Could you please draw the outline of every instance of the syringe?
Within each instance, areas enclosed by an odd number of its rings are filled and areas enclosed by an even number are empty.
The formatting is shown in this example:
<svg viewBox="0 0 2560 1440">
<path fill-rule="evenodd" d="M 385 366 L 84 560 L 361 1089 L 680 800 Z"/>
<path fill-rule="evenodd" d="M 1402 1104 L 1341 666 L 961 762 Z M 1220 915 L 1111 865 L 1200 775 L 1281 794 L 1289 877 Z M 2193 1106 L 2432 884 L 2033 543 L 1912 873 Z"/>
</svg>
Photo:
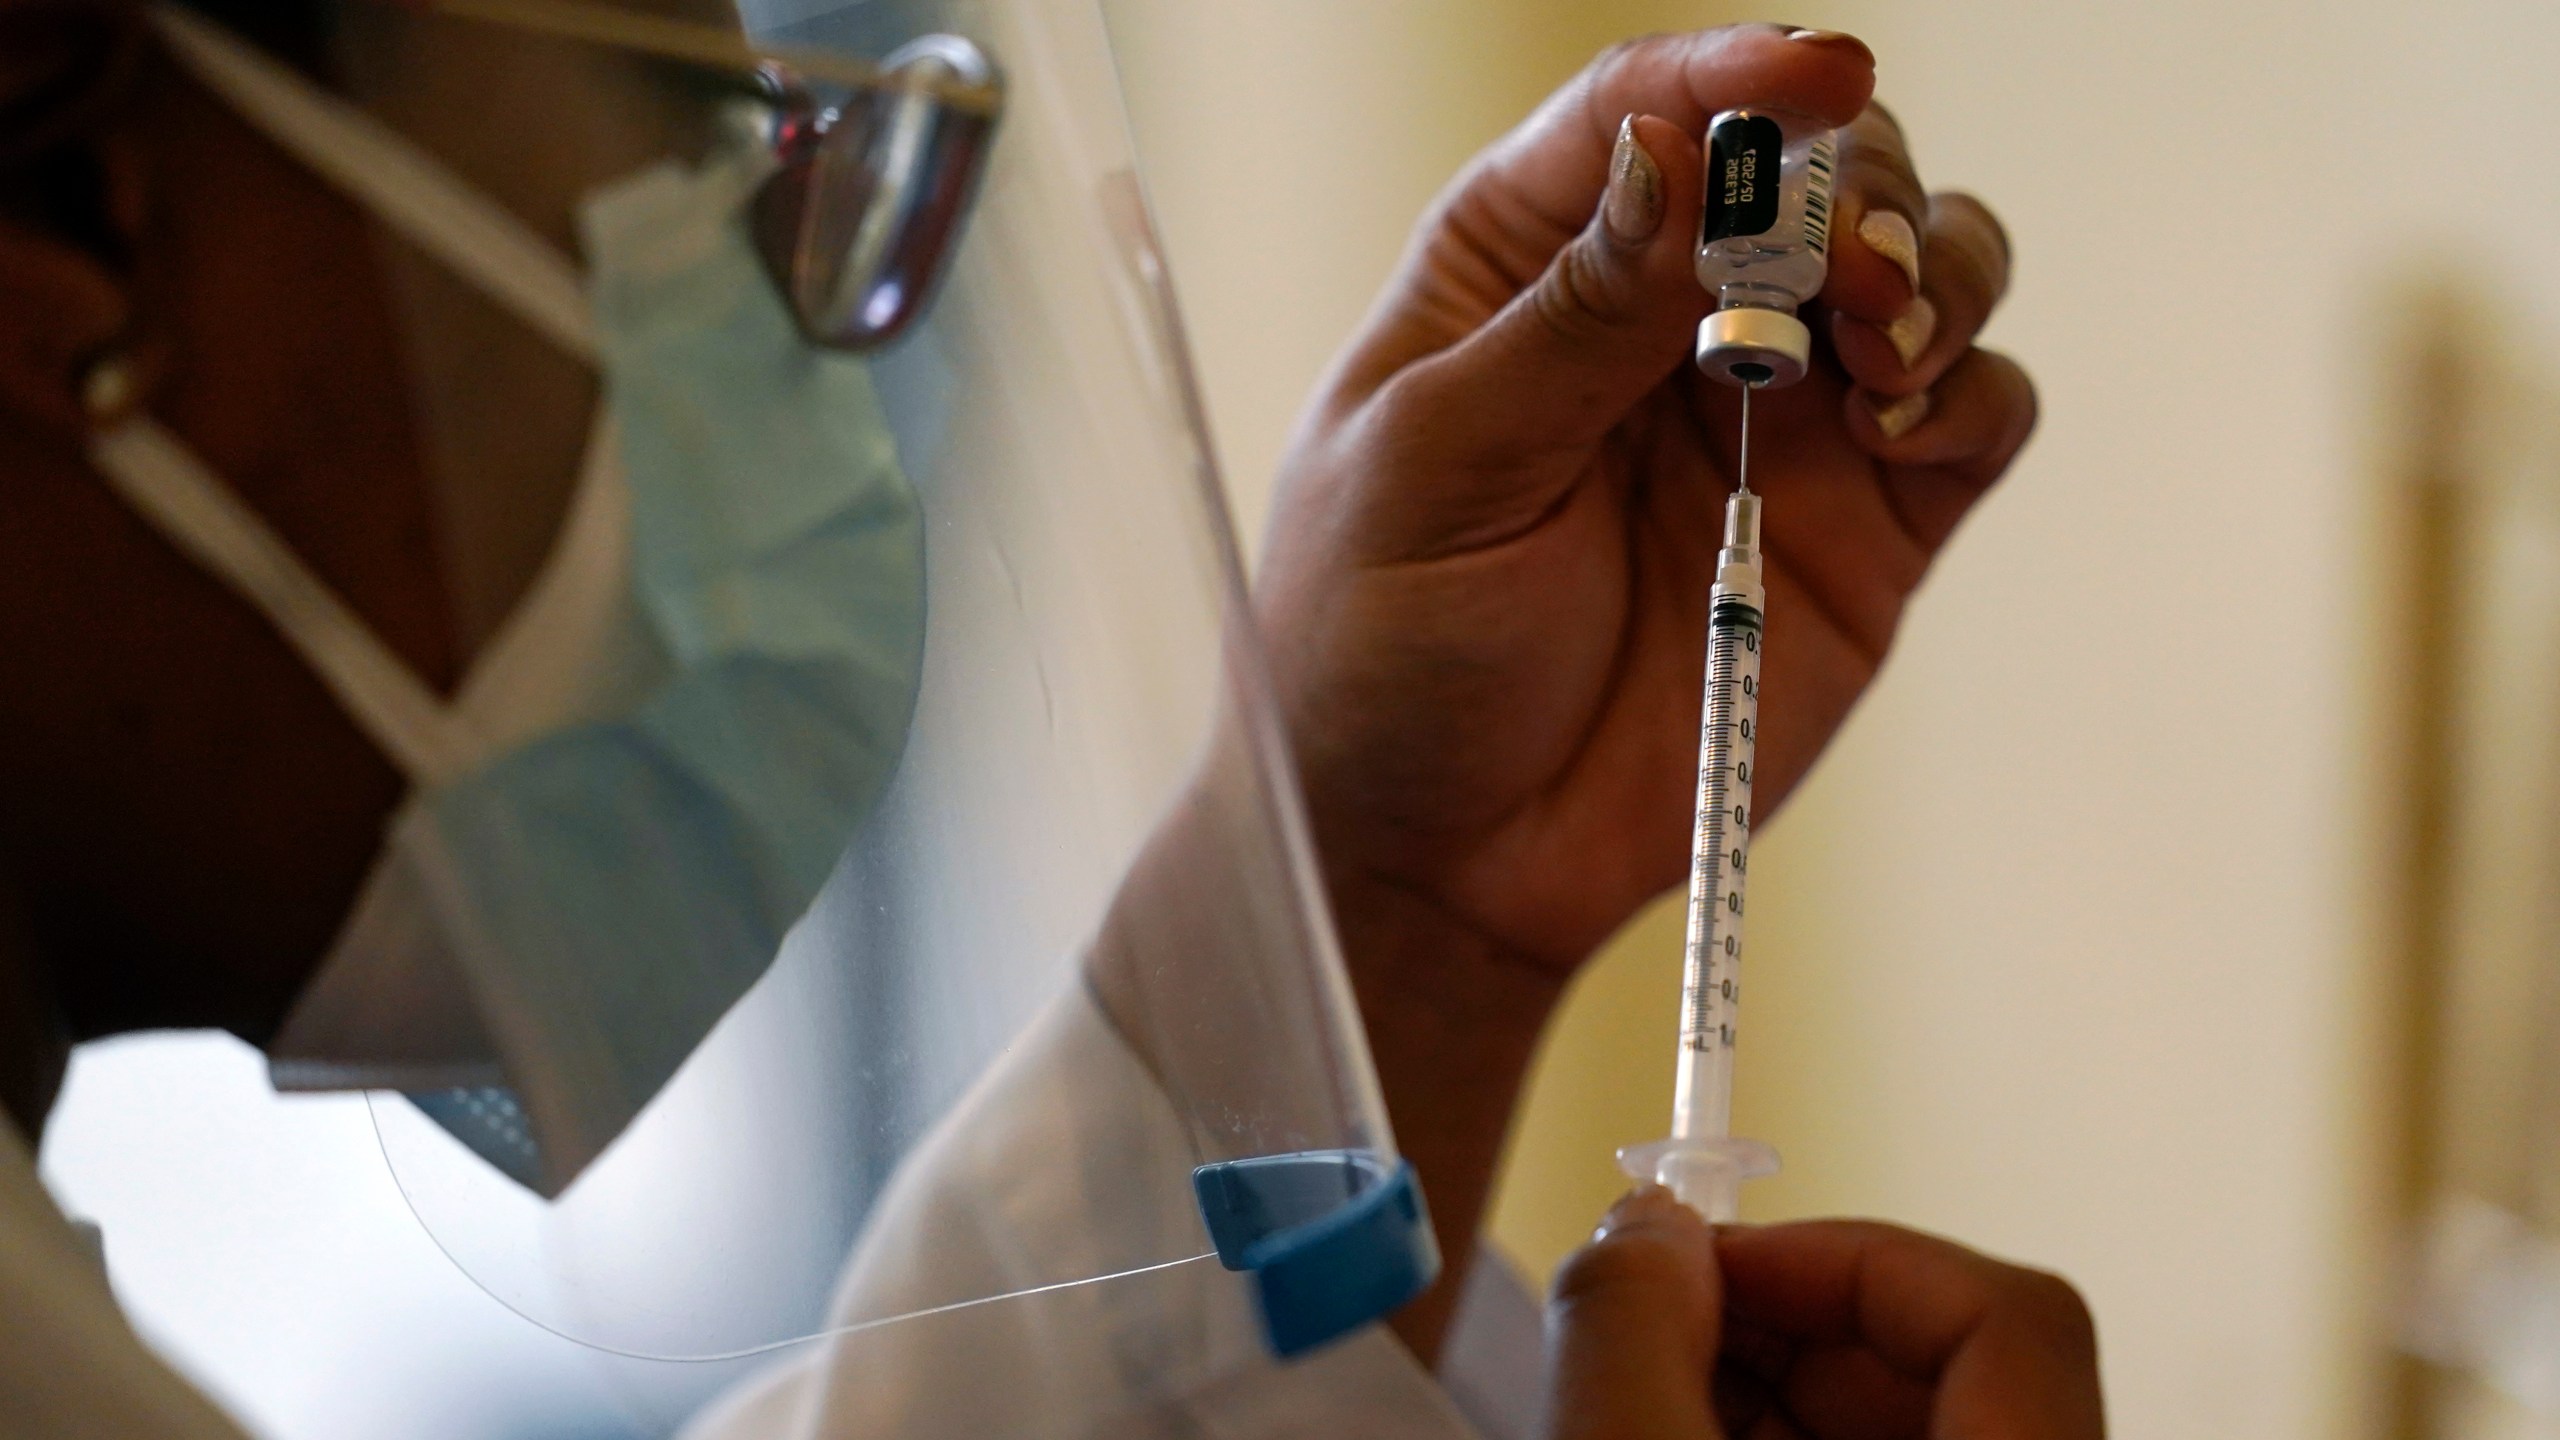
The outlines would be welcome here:
<svg viewBox="0 0 2560 1440">
<path fill-rule="evenodd" d="M 1745 886 L 1748 862 L 1765 598 L 1760 547 L 1760 498 L 1749 489 L 1749 423 L 1754 381 L 1743 388 L 1740 462 L 1736 492 L 1727 503 L 1724 541 L 1710 598 L 1706 683 L 1700 742 L 1673 1123 L 1669 1138 L 1620 1150 L 1619 1163 L 1633 1178 L 1662 1184 L 1711 1221 L 1734 1220 L 1741 1182 L 1776 1172 L 1778 1157 L 1765 1143 L 1730 1136 L 1732 1075 Z"/>
<path fill-rule="evenodd" d="M 1704 374 L 1742 388 L 1737 487 L 1727 504 L 1724 541 L 1710 595 L 1705 700 L 1701 730 L 1673 1122 L 1669 1138 L 1620 1150 L 1619 1163 L 1633 1178 L 1662 1184 L 1711 1221 L 1735 1219 L 1741 1182 L 1776 1172 L 1778 1160 L 1770 1146 L 1730 1135 L 1733 1061 L 1765 610 L 1759 496 L 1750 489 L 1751 408 L 1755 391 L 1800 380 L 1811 363 L 1811 333 L 1794 312 L 1819 292 L 1826 276 L 1834 137 L 1820 122 L 1788 114 L 1743 110 L 1718 114 L 1708 127 L 1706 201 L 1696 254 L 1696 273 L 1719 307 L 1700 325 L 1696 360 Z"/>
</svg>

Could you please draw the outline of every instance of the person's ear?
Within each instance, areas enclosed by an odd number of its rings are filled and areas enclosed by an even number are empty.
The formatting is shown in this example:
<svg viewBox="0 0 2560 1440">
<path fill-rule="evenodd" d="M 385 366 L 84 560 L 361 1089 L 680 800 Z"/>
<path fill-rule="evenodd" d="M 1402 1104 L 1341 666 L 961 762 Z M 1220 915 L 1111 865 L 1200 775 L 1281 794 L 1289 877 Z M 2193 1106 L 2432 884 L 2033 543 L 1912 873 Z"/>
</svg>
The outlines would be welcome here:
<svg viewBox="0 0 2560 1440">
<path fill-rule="evenodd" d="M 76 435 L 130 408 L 134 378 L 125 355 L 132 329 L 133 305 L 127 280 L 81 246 L 13 221 L 0 221 L 0 410 L 47 432 Z"/>
<path fill-rule="evenodd" d="M 152 346 L 140 342 L 136 317 L 136 257 L 149 209 L 143 152 L 133 136 L 117 133 L 116 114 L 142 70 L 146 36 L 141 11 L 127 0 L 0 0 L 0 412 L 48 432 L 74 434 L 121 417 L 137 402 Z"/>
</svg>

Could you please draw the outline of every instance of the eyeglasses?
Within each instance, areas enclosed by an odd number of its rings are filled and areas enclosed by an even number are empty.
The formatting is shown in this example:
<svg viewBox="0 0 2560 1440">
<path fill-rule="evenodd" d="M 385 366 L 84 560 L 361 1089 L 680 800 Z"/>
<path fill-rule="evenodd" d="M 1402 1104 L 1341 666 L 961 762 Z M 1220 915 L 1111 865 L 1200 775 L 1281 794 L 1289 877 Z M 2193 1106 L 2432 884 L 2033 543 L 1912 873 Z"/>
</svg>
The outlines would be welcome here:
<svg viewBox="0 0 2560 1440">
<path fill-rule="evenodd" d="M 734 33 L 701 24 L 630 12 L 587 0 L 429 0 L 433 11 L 631 50 L 751 78 L 771 117 L 769 137 L 780 167 L 753 198 L 750 219 L 756 246 L 805 339 L 817 346 L 855 352 L 875 351 L 898 339 L 924 312 L 956 252 L 1004 104 L 1004 86 L 997 68 L 976 44 L 952 34 L 927 35 L 875 62 L 824 50 L 755 47 Z"/>
<path fill-rule="evenodd" d="M 758 191 L 751 220 L 758 249 L 789 304 L 804 337 L 816 345 L 860 352 L 893 342 L 924 311 L 956 247 L 990 148 L 997 111 L 952 103 L 951 93 L 1000 93 L 994 67 L 979 47 L 955 35 L 930 35 L 900 48 L 883 61 L 884 83 L 858 87 L 837 104 L 820 104 L 801 80 L 773 61 L 759 71 L 777 107 L 773 138 L 781 169 Z"/>
</svg>

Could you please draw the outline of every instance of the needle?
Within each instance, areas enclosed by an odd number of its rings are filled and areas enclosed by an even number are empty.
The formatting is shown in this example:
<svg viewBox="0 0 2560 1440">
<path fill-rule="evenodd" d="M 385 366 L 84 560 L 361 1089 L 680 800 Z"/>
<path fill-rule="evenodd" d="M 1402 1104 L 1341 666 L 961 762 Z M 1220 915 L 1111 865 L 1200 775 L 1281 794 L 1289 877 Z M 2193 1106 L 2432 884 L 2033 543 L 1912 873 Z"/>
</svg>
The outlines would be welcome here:
<svg viewBox="0 0 2560 1440">
<path fill-rule="evenodd" d="M 1746 382 L 1742 388 L 1738 481 L 1738 492 L 1747 495 L 1750 491 L 1749 467 L 1752 396 L 1758 385 Z"/>
</svg>

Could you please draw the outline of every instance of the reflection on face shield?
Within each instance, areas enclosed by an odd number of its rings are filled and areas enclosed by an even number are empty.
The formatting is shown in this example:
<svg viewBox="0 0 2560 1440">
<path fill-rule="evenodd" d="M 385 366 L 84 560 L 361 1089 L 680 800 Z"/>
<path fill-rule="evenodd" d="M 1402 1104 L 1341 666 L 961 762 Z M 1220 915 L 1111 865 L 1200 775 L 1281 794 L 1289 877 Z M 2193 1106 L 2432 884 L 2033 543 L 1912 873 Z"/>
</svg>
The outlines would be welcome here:
<svg viewBox="0 0 2560 1440">
<path fill-rule="evenodd" d="M 866 351 L 895 340 L 922 313 L 955 245 L 992 138 L 996 115 L 956 103 L 934 90 L 898 85 L 859 88 L 838 105 L 823 105 L 783 67 L 769 64 L 759 71 L 777 102 L 775 140 L 781 171 L 759 191 L 754 208 L 756 238 L 806 337 L 816 345 Z M 992 89 L 994 67 L 977 47 L 961 37 L 935 34 L 901 47 L 882 63 L 890 76 Z"/>
<path fill-rule="evenodd" d="M 753 113 L 737 110 L 742 44 L 697 148 L 583 185 L 573 207 L 583 267 L 412 139 L 178 13 L 161 17 L 166 40 L 204 83 L 423 258 L 599 374 L 603 405 L 546 564 L 448 699 L 414 678 L 168 430 L 145 417 L 99 438 L 97 466 L 168 538 L 266 613 L 412 780 L 369 885 L 270 1055 L 280 1086 L 407 1091 L 374 1112 L 403 1203 L 475 1282 L 541 1326 L 610 1350 L 698 1359 L 834 1335 L 847 1376 L 921 1341 L 901 1317 L 952 1314 L 1111 1369 L 1092 1349 L 1180 1342 L 1213 1371 L 1238 1324 L 1288 1354 L 1354 1329 L 1427 1284 L 1435 1262 L 1410 1169 L 1397 1157 L 1315 880 L 1221 502 L 1145 226 L 1099 20 L 1077 0 L 876 0 L 798 21 Z M 526 7 L 545 33 L 609 30 L 670 50 L 722 49 L 719 35 L 605 11 Z M 993 1301 L 1107 1286 L 1115 1319 Z M 951 97 L 993 93 L 991 54 L 1006 57 L 1006 122 Z M 890 84 L 843 87 L 845 69 L 886 70 Z"/>
</svg>

